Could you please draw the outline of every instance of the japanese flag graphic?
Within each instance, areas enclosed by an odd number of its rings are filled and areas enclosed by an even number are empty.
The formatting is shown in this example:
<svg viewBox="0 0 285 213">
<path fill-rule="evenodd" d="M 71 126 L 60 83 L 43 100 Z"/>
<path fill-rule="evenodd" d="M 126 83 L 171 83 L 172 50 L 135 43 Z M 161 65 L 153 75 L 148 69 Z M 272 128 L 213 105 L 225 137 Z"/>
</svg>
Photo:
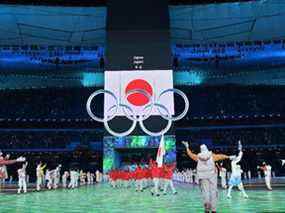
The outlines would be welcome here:
<svg viewBox="0 0 285 213">
<path fill-rule="evenodd" d="M 138 70 L 140 71 L 105 71 L 105 85 L 104 83 L 105 90 L 111 91 L 117 98 L 119 102 L 128 106 L 133 110 L 135 115 L 143 115 L 149 112 L 145 107 L 151 103 L 151 98 L 154 102 L 158 102 L 158 97 L 159 99 L 159 104 L 161 104 L 167 108 L 168 112 L 172 115 L 174 114 L 174 98 L 172 92 L 168 92 L 159 97 L 162 92 L 168 89 L 173 89 L 173 75 L 172 70 L 162 70 L 144 71 Z M 111 96 L 105 93 L 104 102 L 104 116 L 109 116 L 114 112 L 109 109 L 114 109 L 115 99 Z M 120 108 L 118 108 L 117 116 L 125 116 L 124 111 Z M 154 107 L 152 111 L 151 115 L 159 115 L 159 111 Z M 159 110 L 164 114 L 168 114 L 167 113 L 164 108 Z"/>
</svg>

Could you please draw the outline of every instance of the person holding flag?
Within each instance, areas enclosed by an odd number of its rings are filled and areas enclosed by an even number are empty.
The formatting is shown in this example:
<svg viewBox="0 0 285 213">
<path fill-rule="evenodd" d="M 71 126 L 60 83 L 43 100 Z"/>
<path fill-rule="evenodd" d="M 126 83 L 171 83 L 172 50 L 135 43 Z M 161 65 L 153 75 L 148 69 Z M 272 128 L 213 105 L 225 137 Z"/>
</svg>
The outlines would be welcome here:
<svg viewBox="0 0 285 213">
<path fill-rule="evenodd" d="M 173 180 L 172 181 L 173 177 L 173 172 L 176 166 L 176 164 L 173 164 L 169 165 L 164 165 L 164 174 L 163 179 L 164 177 L 164 188 L 163 192 L 165 196 L 167 193 L 168 186 L 170 186 L 171 189 L 173 194 L 177 194 L 177 192 L 174 187 Z"/>
<path fill-rule="evenodd" d="M 163 166 L 162 168 L 163 162 L 163 158 L 165 154 L 165 148 L 164 139 L 164 135 L 162 135 L 161 138 L 159 146 L 157 153 L 156 162 L 152 162 L 151 165 L 151 172 L 153 180 L 154 186 L 152 190 L 151 191 L 152 195 L 160 196 L 159 195 L 158 191 L 159 189 L 159 183 L 162 176 Z"/>
<path fill-rule="evenodd" d="M 159 182 L 160 174 L 160 170 L 158 166 L 158 163 L 155 161 L 151 163 L 151 173 L 153 181 L 154 186 L 151 190 L 151 194 L 153 195 L 160 196 L 159 191 L 158 193 L 159 189 Z"/>
</svg>

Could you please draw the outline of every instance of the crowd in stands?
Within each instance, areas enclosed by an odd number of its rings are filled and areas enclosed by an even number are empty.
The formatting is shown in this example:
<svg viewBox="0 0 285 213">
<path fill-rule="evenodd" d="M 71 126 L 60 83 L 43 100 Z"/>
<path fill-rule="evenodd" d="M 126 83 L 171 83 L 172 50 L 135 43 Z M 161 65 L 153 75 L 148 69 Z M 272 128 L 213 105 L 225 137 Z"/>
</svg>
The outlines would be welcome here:
<svg viewBox="0 0 285 213">
<path fill-rule="evenodd" d="M 0 132 L 0 150 L 7 150 L 11 151 L 23 149 L 26 150 L 44 150 L 65 149 L 70 151 L 74 149 L 79 145 L 93 149 L 92 148 L 93 143 L 97 143 L 101 141 L 103 136 L 97 132 L 91 131 L 92 132 L 86 131 L 79 131 L 75 132 L 69 131 L 42 131 L 13 131 L 7 132 L 9 131 Z"/>
<path fill-rule="evenodd" d="M 186 93 L 190 102 L 190 109 L 185 119 L 188 120 L 196 117 L 199 118 L 203 117 L 206 119 L 216 118 L 223 119 L 228 119 L 234 117 L 236 118 L 257 117 L 263 116 L 270 117 L 282 116 L 285 110 L 285 95 L 282 91 L 283 87 L 273 86 L 241 86 L 228 85 L 224 86 L 208 86 L 184 87 L 179 88 Z M 177 98 L 175 102 L 176 111 L 182 111 L 184 106 L 182 100 Z"/>
<path fill-rule="evenodd" d="M 89 89 L 49 89 L 45 89 L 33 90 L 34 89 L 26 90 L 6 90 L 1 92 L 1 96 L 2 104 L 0 111 L 0 118 L 5 119 L 43 119 L 47 118 L 52 119 L 71 118 L 89 118 L 86 109 L 86 102 L 89 96 L 93 91 Z"/>
<path fill-rule="evenodd" d="M 27 131 L 29 132 L 24 131 L 26 132 L 2 133 L 0 136 L 0 149 L 41 149 L 46 148 L 44 149 L 54 148 L 52 149 L 61 148 L 66 148 L 66 146 L 72 142 L 72 137 L 73 136 L 68 133 L 60 132 L 62 133 L 32 132 Z"/>
<path fill-rule="evenodd" d="M 269 117 L 278 117 L 282 116 L 285 110 L 285 94 L 282 87 L 274 86 L 238 86 L 228 85 L 226 86 L 206 86 L 184 87 L 179 88 L 186 93 L 190 102 L 190 109 L 184 120 L 199 119 L 203 118 L 208 119 L 224 119 L 252 117 L 252 118 L 264 116 Z M 98 88 L 78 88 L 68 89 L 41 89 L 19 90 L 4 90 L 0 92 L 1 96 L 0 121 L 7 119 L 17 120 L 28 119 L 54 119 L 58 120 L 63 119 L 90 119 L 86 111 L 86 104 L 88 97 Z M 96 97 L 93 103 L 99 103 L 92 105 L 98 115 L 103 115 L 103 95 Z M 182 111 L 184 106 L 181 99 L 175 96 L 175 108 L 176 112 Z"/>
<path fill-rule="evenodd" d="M 285 146 L 285 127 L 257 128 L 249 128 L 243 127 L 245 128 L 221 129 L 208 129 L 192 131 L 184 131 L 180 130 L 176 132 L 177 134 L 176 138 L 179 140 L 187 140 L 196 142 L 209 141 L 213 146 L 218 147 L 226 146 L 233 147 L 237 145 L 237 141 L 239 140 L 243 141 L 244 145 L 248 147 L 261 146 L 261 145 L 278 147 L 279 146 Z"/>
</svg>

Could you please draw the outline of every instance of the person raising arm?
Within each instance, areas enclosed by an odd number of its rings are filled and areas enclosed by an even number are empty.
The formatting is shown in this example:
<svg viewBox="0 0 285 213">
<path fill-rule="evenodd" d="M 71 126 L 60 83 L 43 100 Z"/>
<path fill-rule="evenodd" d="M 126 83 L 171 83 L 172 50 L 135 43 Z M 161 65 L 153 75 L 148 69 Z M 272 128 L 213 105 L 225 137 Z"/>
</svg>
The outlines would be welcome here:
<svg viewBox="0 0 285 213">
<path fill-rule="evenodd" d="M 197 162 L 198 160 L 198 155 L 193 153 L 190 149 L 189 147 L 189 143 L 185 141 L 182 141 L 182 145 L 183 143 L 186 149 L 187 155 L 193 160 Z M 219 161 L 233 158 L 233 156 L 229 156 L 224 154 L 218 154 L 212 153 L 213 160 L 216 162 L 217 161 Z"/>
<path fill-rule="evenodd" d="M 229 156 L 222 154 L 215 154 L 208 150 L 207 146 L 203 143 L 200 147 L 200 153 L 198 154 L 194 154 L 189 148 L 189 143 L 184 141 L 182 141 L 186 149 L 187 155 L 193 160 L 197 162 L 197 176 L 199 183 L 201 189 L 204 207 L 204 209 L 206 213 L 211 213 L 209 212 L 215 213 L 216 211 L 217 201 L 218 197 L 217 182 L 217 173 L 215 165 L 215 161 L 218 161 L 226 159 L 230 159 L 230 156 Z"/>
</svg>

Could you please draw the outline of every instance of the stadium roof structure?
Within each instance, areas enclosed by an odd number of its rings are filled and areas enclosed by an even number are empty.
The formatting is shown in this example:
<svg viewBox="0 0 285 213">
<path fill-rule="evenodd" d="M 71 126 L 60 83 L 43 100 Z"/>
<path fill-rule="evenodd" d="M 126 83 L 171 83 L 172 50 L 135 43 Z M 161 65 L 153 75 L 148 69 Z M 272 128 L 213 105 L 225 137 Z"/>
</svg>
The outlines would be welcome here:
<svg viewBox="0 0 285 213">
<path fill-rule="evenodd" d="M 282 20 L 285 20 L 285 0 L 262 0 L 257 1 L 216 4 L 192 5 L 169 6 L 170 16 L 170 28 L 172 44 L 187 44 L 218 43 L 244 41 L 272 40 L 285 39 L 285 31 Z M 21 46 L 25 45 L 72 46 L 97 46 L 101 47 L 105 45 L 106 35 L 106 25 L 107 7 L 75 7 L 16 5 L 1 5 L 0 10 L 0 46 L 7 45 L 16 45 Z M 28 88 L 36 85 L 38 87 L 42 86 L 47 87 L 59 85 L 66 86 L 93 86 L 89 83 L 99 79 L 95 86 L 101 86 L 103 81 L 102 77 L 102 73 L 91 73 L 82 69 L 68 74 L 59 72 L 45 74 L 35 73 L 34 69 L 33 71 L 25 73 L 15 73 L 7 75 L 0 75 L 0 88 Z M 283 69 L 265 72 L 244 73 L 243 77 L 239 76 L 224 76 L 215 78 L 213 82 L 218 84 L 222 82 L 246 82 L 245 79 L 252 79 L 251 84 L 257 82 L 255 77 L 260 77 L 258 82 L 271 84 L 272 81 L 278 84 L 285 84 Z M 181 72 L 177 74 L 178 78 L 181 74 L 181 79 L 190 74 L 194 82 L 203 83 L 202 78 L 196 74 L 201 72 L 199 72 L 185 70 L 184 74 Z M 262 82 L 265 78 L 269 82 Z"/>
<path fill-rule="evenodd" d="M 1 5 L 0 10 L 0 45 L 30 45 L 34 44 L 39 45 L 82 45 L 87 46 L 98 45 L 102 45 L 105 43 L 106 23 L 106 7 L 59 7 L 37 6 L 9 5 Z"/>
<path fill-rule="evenodd" d="M 74 7 L 83 6 L 93 6 L 91 7 L 98 6 L 104 6 L 106 5 L 108 0 L 58 0 L 0 0 L 0 3 L 9 4 L 14 4 L 31 5 L 35 5 L 56 6 L 76 6 Z M 180 5 L 182 4 L 186 5 L 201 4 L 218 3 L 233 2 L 237 2 L 256 1 L 254 0 L 169 0 L 169 4 L 172 5 Z"/>
<path fill-rule="evenodd" d="M 172 42 L 182 44 L 204 43 L 242 41 L 270 40 L 277 39 L 285 39 L 285 29 L 282 20 L 285 20 L 285 0 L 261 0 L 259 1 L 254 1 L 238 3 L 210 4 L 206 5 L 178 6 L 170 6 L 170 22 Z"/>
<path fill-rule="evenodd" d="M 285 29 L 281 20 L 285 20 L 285 2 L 282 0 L 262 0 L 237 3 L 169 6 L 170 18 L 170 27 L 172 42 L 178 44 L 209 43 L 215 42 L 248 41 L 280 39 L 285 39 Z M 27 45 L 32 44 L 43 45 L 101 45 L 105 43 L 106 31 L 106 25 L 107 7 L 64 7 L 42 6 L 8 5 L 1 5 L 0 10 L 0 45 Z"/>
</svg>

